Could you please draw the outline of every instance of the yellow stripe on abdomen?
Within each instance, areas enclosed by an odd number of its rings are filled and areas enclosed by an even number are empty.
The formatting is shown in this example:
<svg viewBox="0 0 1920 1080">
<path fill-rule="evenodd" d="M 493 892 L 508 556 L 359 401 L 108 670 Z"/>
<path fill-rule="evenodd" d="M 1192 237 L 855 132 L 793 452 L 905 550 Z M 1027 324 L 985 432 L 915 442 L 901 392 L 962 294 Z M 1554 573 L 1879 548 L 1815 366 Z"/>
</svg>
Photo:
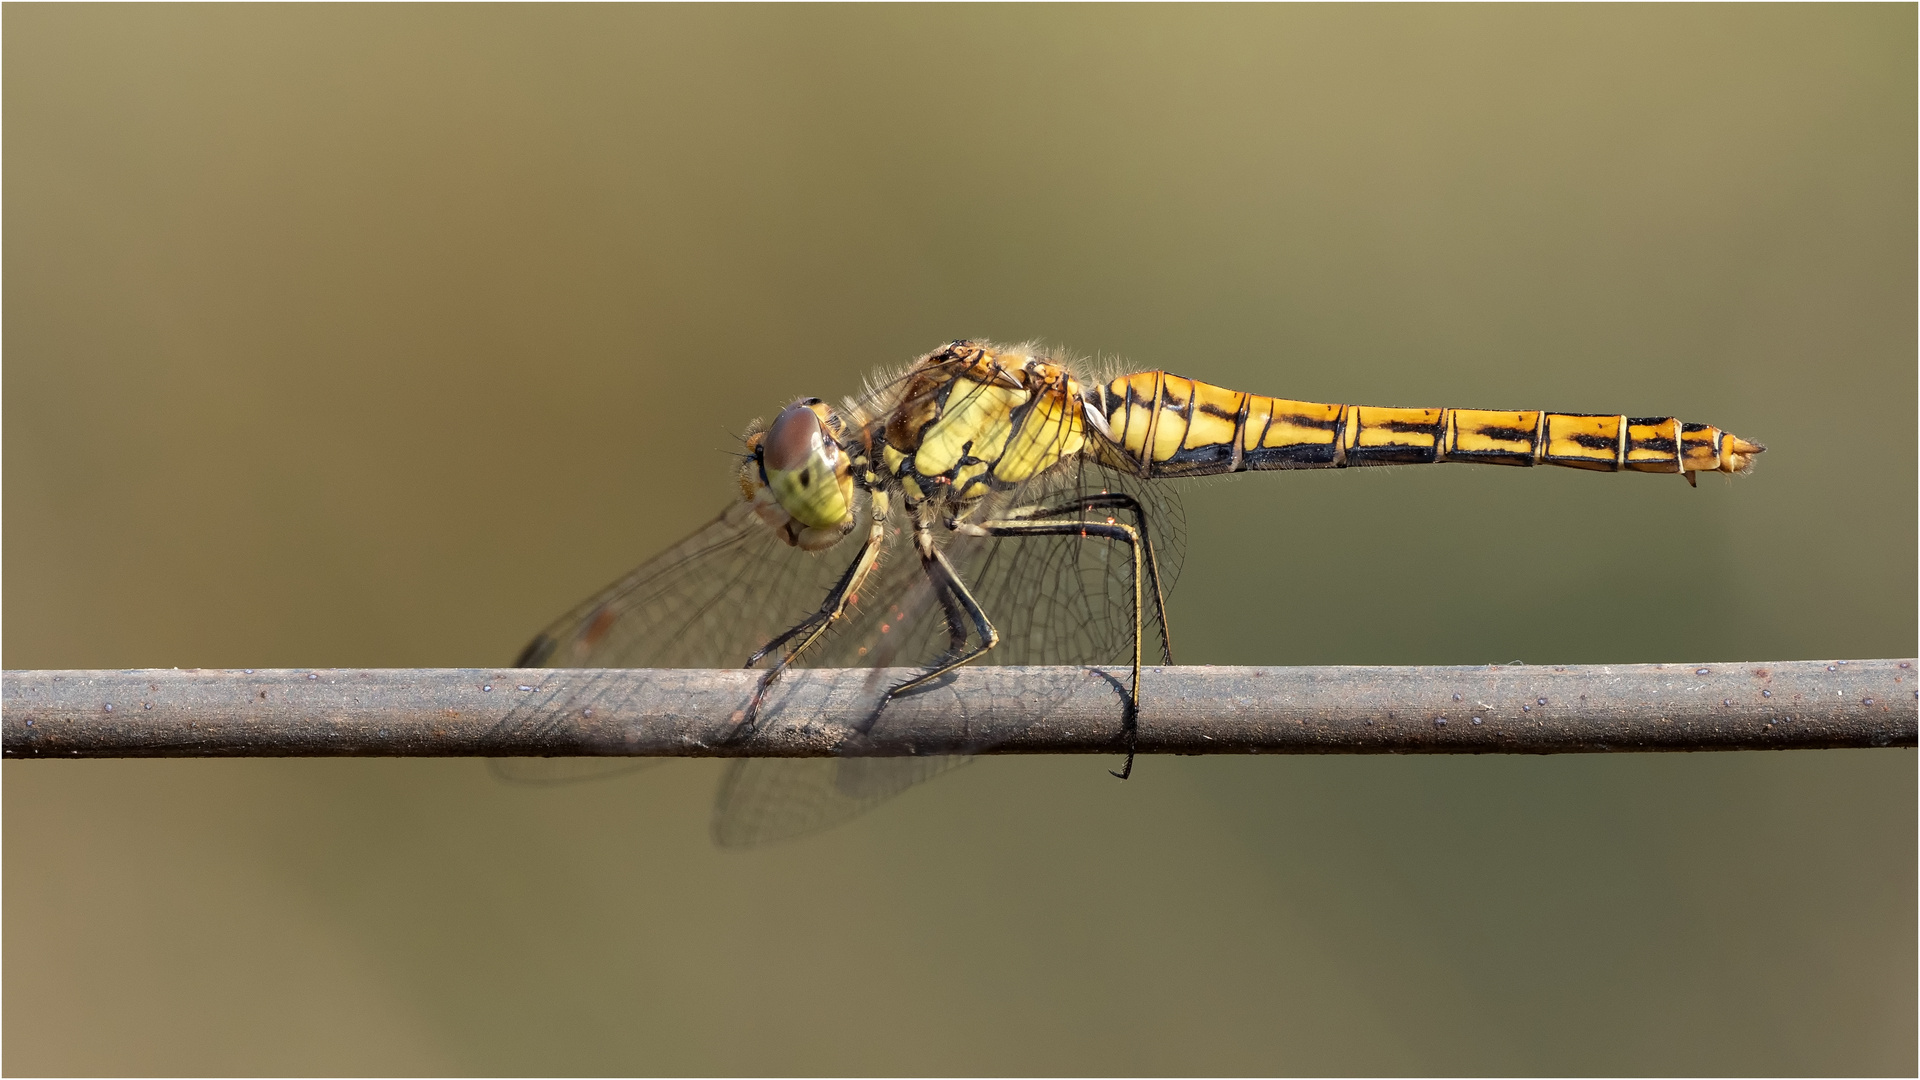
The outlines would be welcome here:
<svg viewBox="0 0 1920 1080">
<path fill-rule="evenodd" d="M 1346 466 L 1431 463 L 1439 459 L 1446 410 L 1361 407 L 1349 408 L 1344 441 Z"/>
<path fill-rule="evenodd" d="M 1269 469 L 1334 466 L 1341 456 L 1340 437 L 1347 408 L 1341 405 L 1331 405 L 1255 396 L 1249 399 L 1247 422 L 1242 437 L 1244 469 Z"/>
<path fill-rule="evenodd" d="M 1535 450 L 1540 434 L 1542 414 L 1536 411 L 1501 412 L 1476 410 L 1446 409 L 1448 417 L 1442 460 L 1525 466 L 1535 465 Z"/>
</svg>

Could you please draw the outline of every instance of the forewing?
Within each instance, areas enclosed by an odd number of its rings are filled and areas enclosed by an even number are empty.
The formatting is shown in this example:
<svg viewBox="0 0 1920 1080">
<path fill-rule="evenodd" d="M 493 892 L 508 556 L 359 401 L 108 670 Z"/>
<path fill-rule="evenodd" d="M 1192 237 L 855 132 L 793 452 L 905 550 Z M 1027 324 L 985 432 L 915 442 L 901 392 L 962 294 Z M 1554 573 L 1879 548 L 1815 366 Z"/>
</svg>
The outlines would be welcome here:
<svg viewBox="0 0 1920 1080">
<path fill-rule="evenodd" d="M 742 503 L 558 618 L 524 649 L 518 667 L 739 667 L 757 650 L 819 608 L 868 533 L 865 510 L 848 540 L 821 553 L 806 553 L 785 544 Z M 713 837 L 723 846 L 747 846 L 811 833 L 845 821 L 920 781 L 967 761 L 964 757 L 927 758 L 739 759 L 729 764 L 714 809 Z M 937 609 L 929 620 L 930 591 L 897 521 L 886 535 L 886 554 L 841 621 L 795 662 L 800 667 L 914 666 L 932 658 L 920 638 L 946 640 Z M 618 776 L 658 764 L 658 759 L 575 757 L 490 758 L 494 775 L 516 783 L 553 784 Z M 537 747 L 547 731 L 530 718 L 502 732 L 517 742 Z M 762 715 L 776 716 L 782 701 L 776 685 Z M 871 688 L 877 702 L 888 686 L 877 678 Z"/>
<path fill-rule="evenodd" d="M 534 638 L 515 665 L 531 667 L 738 667 L 769 640 L 816 608 L 853 555 L 846 543 L 816 554 L 794 549 L 754 517 L 748 504 L 738 501 L 705 526 L 573 608 Z M 494 774 L 515 782 L 544 783 L 618 775 L 657 763 L 623 758 L 525 758 L 491 758 Z M 547 731 L 537 720 L 520 718 L 500 732 L 516 743 L 538 747 Z"/>
<path fill-rule="evenodd" d="M 522 656 L 518 666 L 708 668 L 739 667 L 762 645 L 817 607 L 852 555 L 846 543 L 816 554 L 790 547 L 754 516 L 747 502 L 736 502 L 707 525 L 575 607 L 536 637 Z"/>
</svg>

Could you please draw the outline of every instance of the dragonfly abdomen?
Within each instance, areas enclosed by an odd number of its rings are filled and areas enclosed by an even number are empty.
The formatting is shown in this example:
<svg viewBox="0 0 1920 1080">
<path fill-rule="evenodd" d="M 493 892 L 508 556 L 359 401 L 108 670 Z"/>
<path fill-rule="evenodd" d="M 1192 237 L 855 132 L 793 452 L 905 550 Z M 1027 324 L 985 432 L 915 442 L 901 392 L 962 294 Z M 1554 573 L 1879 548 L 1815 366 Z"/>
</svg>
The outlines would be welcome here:
<svg viewBox="0 0 1920 1080">
<path fill-rule="evenodd" d="M 1185 476 L 1259 470 L 1460 462 L 1529 466 L 1545 464 L 1594 470 L 1680 473 L 1745 471 L 1763 447 L 1713 427 L 1669 418 L 1631 418 L 1619 415 L 1425 408 L 1387 408 L 1305 402 L 1241 393 L 1157 370 L 1121 376 L 1103 388 L 1102 405 L 1112 436 L 1143 475 Z"/>
</svg>

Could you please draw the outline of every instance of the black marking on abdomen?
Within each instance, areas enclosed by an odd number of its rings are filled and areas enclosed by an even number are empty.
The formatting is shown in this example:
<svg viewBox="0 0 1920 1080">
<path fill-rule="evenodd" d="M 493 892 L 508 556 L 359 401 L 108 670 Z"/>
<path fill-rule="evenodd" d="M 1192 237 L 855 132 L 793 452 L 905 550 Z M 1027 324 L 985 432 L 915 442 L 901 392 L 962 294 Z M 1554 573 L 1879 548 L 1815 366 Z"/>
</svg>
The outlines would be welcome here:
<svg viewBox="0 0 1920 1080">
<path fill-rule="evenodd" d="M 1349 467 L 1392 464 L 1420 464 L 1431 463 L 1437 460 L 1438 447 L 1434 445 L 1420 446 L 1397 444 L 1381 446 L 1349 446 L 1346 451 L 1346 463 Z"/>
<path fill-rule="evenodd" d="M 1472 434 L 1493 440 L 1525 443 L 1530 447 L 1535 434 L 1535 428 L 1499 427 L 1479 427 L 1472 430 Z M 1505 452 L 1523 452 L 1521 451 L 1501 451 Z"/>
<path fill-rule="evenodd" d="M 1212 444 L 1178 450 L 1169 458 L 1155 463 L 1155 474 L 1170 475 L 1201 473 L 1220 473 L 1230 471 L 1233 460 L 1233 442 Z"/>
<path fill-rule="evenodd" d="M 1337 416 L 1332 419 L 1323 419 L 1300 414 L 1272 414 L 1270 423 L 1280 423 L 1331 432 L 1337 430 L 1341 421 Z"/>
<path fill-rule="evenodd" d="M 1441 426 L 1438 422 L 1432 423 L 1419 423 L 1404 421 L 1386 421 L 1377 423 L 1367 423 L 1363 425 L 1365 430 L 1382 430 L 1398 434 L 1416 434 L 1437 435 Z"/>
<path fill-rule="evenodd" d="M 1446 452 L 1445 461 L 1473 464 L 1492 464 L 1530 467 L 1536 464 L 1531 447 L 1516 449 L 1497 448 L 1487 449 L 1463 450 L 1456 447 Z"/>
<path fill-rule="evenodd" d="M 1251 471 L 1298 468 L 1332 467 L 1336 460 L 1336 447 L 1331 443 L 1269 447 L 1258 447 L 1244 451 L 1242 463 L 1242 471 Z"/>
</svg>

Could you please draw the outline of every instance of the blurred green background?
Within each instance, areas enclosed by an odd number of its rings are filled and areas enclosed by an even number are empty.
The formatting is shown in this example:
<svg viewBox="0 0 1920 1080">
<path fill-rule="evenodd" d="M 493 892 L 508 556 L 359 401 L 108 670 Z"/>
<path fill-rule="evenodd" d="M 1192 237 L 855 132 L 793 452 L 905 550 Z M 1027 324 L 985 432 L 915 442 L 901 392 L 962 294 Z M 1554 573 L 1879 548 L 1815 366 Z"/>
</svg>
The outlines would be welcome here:
<svg viewBox="0 0 1920 1080">
<path fill-rule="evenodd" d="M 10 7 L 4 12 L 4 666 L 480 666 L 506 663 L 535 628 L 725 505 L 736 432 L 800 394 L 845 395 L 869 372 L 960 336 L 1043 340 L 1263 393 L 1316 400 L 1681 415 L 1769 444 L 1752 477 L 1702 479 L 1455 467 L 1250 476 L 1189 486 L 1190 556 L 1171 608 L 1185 663 L 1675 662 L 1916 654 L 1915 13 L 1914 7 Z M 551 791 L 501 786 L 475 761 L 9 762 L 5 767 L 5 1072 L 1908 1073 L 1916 1070 L 1916 768 L 1910 751 L 1567 758 L 1146 759 L 1124 786 L 1095 758 L 992 760 L 937 780 L 838 831 L 746 855 L 707 846 L 712 762 Z"/>
</svg>

